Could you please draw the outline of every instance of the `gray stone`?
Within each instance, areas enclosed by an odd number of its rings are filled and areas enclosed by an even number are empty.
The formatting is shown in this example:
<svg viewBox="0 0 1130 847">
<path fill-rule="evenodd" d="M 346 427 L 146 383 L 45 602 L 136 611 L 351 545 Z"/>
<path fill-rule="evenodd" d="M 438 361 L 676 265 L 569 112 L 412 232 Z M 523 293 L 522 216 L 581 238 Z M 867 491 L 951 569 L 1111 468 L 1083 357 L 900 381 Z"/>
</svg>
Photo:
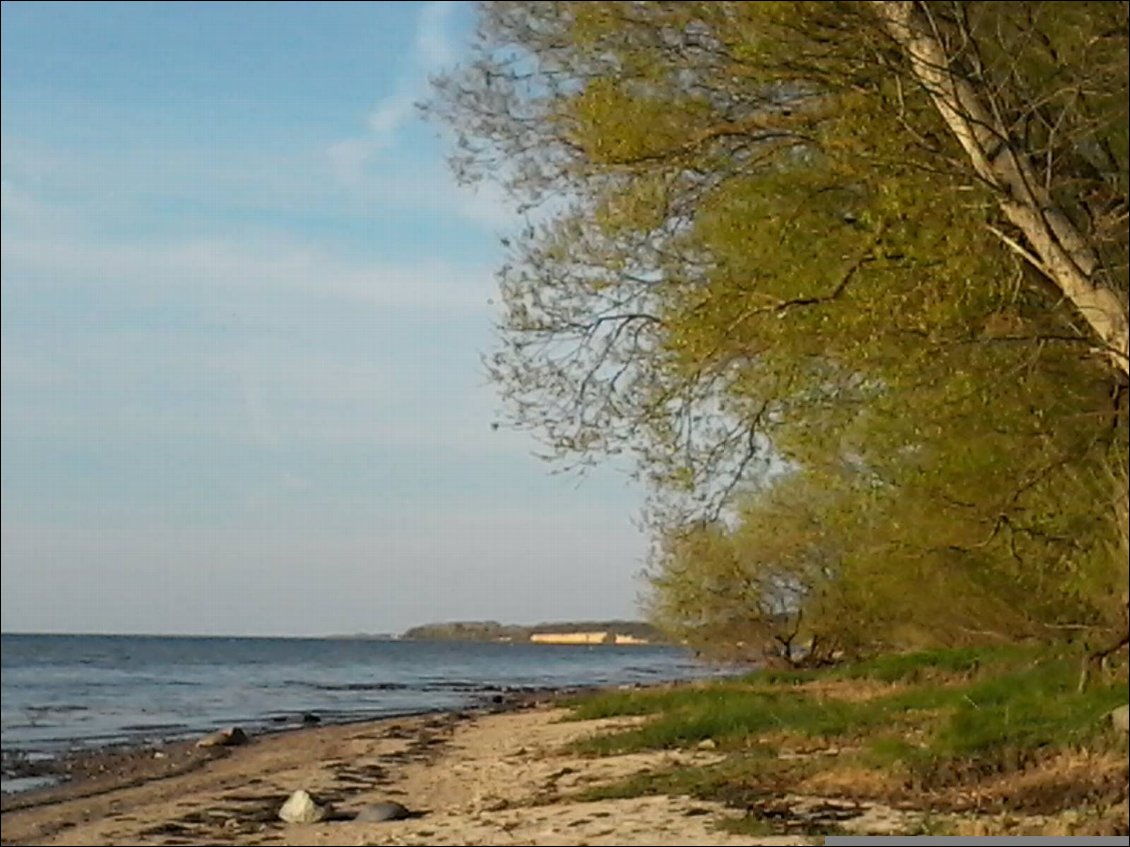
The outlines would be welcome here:
<svg viewBox="0 0 1130 847">
<path fill-rule="evenodd" d="M 711 738 L 706 738 L 697 743 L 697 748 L 701 750 L 713 750 L 717 748 L 717 742 Z"/>
<path fill-rule="evenodd" d="M 1109 713 L 1109 717 L 1112 724 L 1115 728 L 1125 734 L 1130 732 L 1130 705 L 1123 705 L 1113 710 Z"/>
<path fill-rule="evenodd" d="M 394 801 L 384 801 L 366 807 L 356 814 L 355 820 L 362 822 L 381 822 L 405 819 L 413 816 L 412 812 L 401 804 Z"/>
<path fill-rule="evenodd" d="M 232 726 L 209 734 L 198 740 L 195 746 L 200 748 L 237 746 L 248 743 L 248 736 L 241 728 Z"/>
<path fill-rule="evenodd" d="M 304 790 L 299 789 L 293 792 L 278 812 L 278 817 L 288 823 L 305 824 L 318 822 L 324 820 L 330 812 L 330 806 L 319 804 Z"/>
</svg>

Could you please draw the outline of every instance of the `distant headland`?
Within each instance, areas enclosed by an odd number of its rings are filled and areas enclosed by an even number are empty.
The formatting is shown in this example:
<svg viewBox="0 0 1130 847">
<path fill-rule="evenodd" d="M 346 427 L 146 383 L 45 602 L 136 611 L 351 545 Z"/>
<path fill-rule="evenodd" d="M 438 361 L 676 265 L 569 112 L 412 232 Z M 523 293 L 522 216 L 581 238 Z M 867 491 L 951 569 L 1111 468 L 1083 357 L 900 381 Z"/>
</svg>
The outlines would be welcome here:
<svg viewBox="0 0 1130 847">
<path fill-rule="evenodd" d="M 399 638 L 407 640 L 481 641 L 511 643 L 531 642 L 549 644 L 624 645 L 640 645 L 666 643 L 663 635 L 653 626 L 642 621 L 604 620 L 600 621 L 575 621 L 544 623 L 529 625 L 504 624 L 494 621 L 464 621 L 426 624 L 406 630 Z"/>
</svg>

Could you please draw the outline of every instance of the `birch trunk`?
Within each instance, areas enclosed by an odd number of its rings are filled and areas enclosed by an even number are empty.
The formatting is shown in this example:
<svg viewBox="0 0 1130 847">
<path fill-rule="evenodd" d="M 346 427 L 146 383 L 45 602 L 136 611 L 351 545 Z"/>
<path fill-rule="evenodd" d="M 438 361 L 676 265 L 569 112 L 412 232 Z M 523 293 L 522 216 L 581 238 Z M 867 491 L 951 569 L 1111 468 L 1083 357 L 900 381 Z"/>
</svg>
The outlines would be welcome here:
<svg viewBox="0 0 1130 847">
<path fill-rule="evenodd" d="M 908 0 L 871 0 L 885 30 L 907 56 L 912 74 L 928 93 L 941 116 L 966 153 L 977 176 L 998 192 L 1000 208 L 1005 218 L 1024 235 L 1026 247 L 998 232 L 1005 244 L 1023 256 L 1055 284 L 1089 326 L 1103 352 L 1122 375 L 1128 375 L 1129 328 L 1126 302 L 1099 279 L 1100 263 L 1093 247 L 1041 184 L 1026 152 L 1018 149 L 991 109 L 987 96 L 969 78 L 956 71 L 945 47 L 916 1 Z"/>
</svg>

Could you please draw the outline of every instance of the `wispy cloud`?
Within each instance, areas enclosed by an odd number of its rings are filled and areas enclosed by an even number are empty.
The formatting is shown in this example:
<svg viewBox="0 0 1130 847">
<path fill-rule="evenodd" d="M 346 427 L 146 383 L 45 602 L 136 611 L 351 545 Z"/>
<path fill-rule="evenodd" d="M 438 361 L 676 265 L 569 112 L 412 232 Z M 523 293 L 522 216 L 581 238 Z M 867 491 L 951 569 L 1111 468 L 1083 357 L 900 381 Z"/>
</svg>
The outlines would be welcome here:
<svg viewBox="0 0 1130 847">
<path fill-rule="evenodd" d="M 364 176 L 366 166 L 382 151 L 395 143 L 397 134 L 416 117 L 416 103 L 425 93 L 429 76 L 455 61 L 456 52 L 448 32 L 449 22 L 459 3 L 441 0 L 426 3 L 418 16 L 413 55 L 410 60 L 408 73 L 399 81 L 395 91 L 377 103 L 366 118 L 367 135 L 336 141 L 327 148 L 327 156 L 338 180 L 347 187 L 357 188 Z"/>
<path fill-rule="evenodd" d="M 519 221 L 514 202 L 496 183 L 483 183 L 471 188 L 459 185 L 438 158 L 414 167 L 409 174 L 401 168 L 384 168 L 386 156 L 407 134 L 408 128 L 418 121 L 417 103 L 427 97 L 430 77 L 453 64 L 458 59 L 458 50 L 451 37 L 452 18 L 461 3 L 443 0 L 425 4 L 417 18 L 414 53 L 409 62 L 409 69 L 392 93 L 379 101 L 365 119 L 366 134 L 339 140 L 327 146 L 326 158 L 339 186 L 348 190 L 354 198 L 366 202 L 379 200 L 379 205 L 409 205 L 418 210 L 456 218 L 494 232 L 511 231 Z"/>
<path fill-rule="evenodd" d="M 117 240 L 97 237 L 63 226 L 28 225 L 5 231 L 0 242 L 4 287 L 3 414 L 5 435 L 108 438 L 205 436 L 269 447 L 285 443 L 397 444 L 406 449 L 525 453 L 530 446 L 490 430 L 491 402 L 476 369 L 475 346 L 486 341 L 488 299 L 493 288 L 490 270 L 444 258 L 422 258 L 405 262 L 349 253 L 307 237 Z"/>
<path fill-rule="evenodd" d="M 411 264 L 344 258 L 313 243 L 278 238 L 251 243 L 242 240 L 206 239 L 160 242 L 118 243 L 97 242 L 59 235 L 34 238 L 3 238 L 0 254 L 12 279 L 34 277 L 47 286 L 65 284 L 138 293 L 190 288 L 232 293 L 242 291 L 278 296 L 284 293 L 300 293 L 310 297 L 338 299 L 376 307 L 422 309 L 448 312 L 482 308 L 493 286 L 488 268 L 469 269 L 442 259 L 426 258 Z"/>
</svg>

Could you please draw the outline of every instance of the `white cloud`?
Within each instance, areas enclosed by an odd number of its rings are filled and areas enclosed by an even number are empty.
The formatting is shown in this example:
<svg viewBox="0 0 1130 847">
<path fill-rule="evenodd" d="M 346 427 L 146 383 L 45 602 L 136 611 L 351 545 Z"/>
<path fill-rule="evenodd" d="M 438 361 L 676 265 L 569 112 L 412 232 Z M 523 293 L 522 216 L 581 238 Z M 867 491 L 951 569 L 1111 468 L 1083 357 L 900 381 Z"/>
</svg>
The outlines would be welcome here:
<svg viewBox="0 0 1130 847">
<path fill-rule="evenodd" d="M 365 188 L 366 170 L 381 151 L 394 146 L 398 133 L 416 119 L 416 103 L 426 95 L 430 75 L 452 64 L 458 56 L 448 32 L 451 17 L 459 4 L 445 0 L 426 3 L 418 16 L 413 54 L 407 75 L 399 81 L 393 93 L 380 100 L 366 118 L 367 135 L 333 142 L 327 149 L 327 155 L 334 173 L 341 184 L 354 190 Z"/>
<path fill-rule="evenodd" d="M 478 376 L 477 345 L 487 340 L 491 270 L 428 257 L 409 264 L 346 255 L 301 239 L 206 239 L 154 242 L 97 241 L 78 234 L 46 230 L 29 235 L 5 232 L 1 240 L 6 320 L 3 346 L 4 432 L 98 438 L 211 436 L 270 447 L 285 443 L 385 444 L 428 451 L 525 453 L 530 443 L 490 431 L 490 393 Z M 56 316 L 50 323 L 28 321 L 28 307 Z M 92 314 L 75 313 L 66 303 L 98 302 Z"/>
<path fill-rule="evenodd" d="M 369 129 L 376 137 L 374 141 L 378 147 L 390 146 L 392 140 L 391 136 L 415 116 L 415 97 L 407 92 L 399 92 L 381 102 L 369 115 L 366 122 Z"/>
<path fill-rule="evenodd" d="M 38 278 L 55 278 L 106 289 L 129 289 L 135 292 L 150 292 L 180 286 L 227 291 L 245 290 L 276 295 L 286 292 L 321 298 L 339 299 L 376 307 L 462 312 L 483 307 L 493 288 L 489 268 L 470 269 L 439 259 L 424 259 L 411 265 L 343 258 L 310 243 L 277 239 L 255 243 L 231 240 L 207 239 L 162 243 L 94 243 L 60 235 L 35 238 L 3 237 L 0 253 L 10 277 L 32 274 Z"/>
</svg>

